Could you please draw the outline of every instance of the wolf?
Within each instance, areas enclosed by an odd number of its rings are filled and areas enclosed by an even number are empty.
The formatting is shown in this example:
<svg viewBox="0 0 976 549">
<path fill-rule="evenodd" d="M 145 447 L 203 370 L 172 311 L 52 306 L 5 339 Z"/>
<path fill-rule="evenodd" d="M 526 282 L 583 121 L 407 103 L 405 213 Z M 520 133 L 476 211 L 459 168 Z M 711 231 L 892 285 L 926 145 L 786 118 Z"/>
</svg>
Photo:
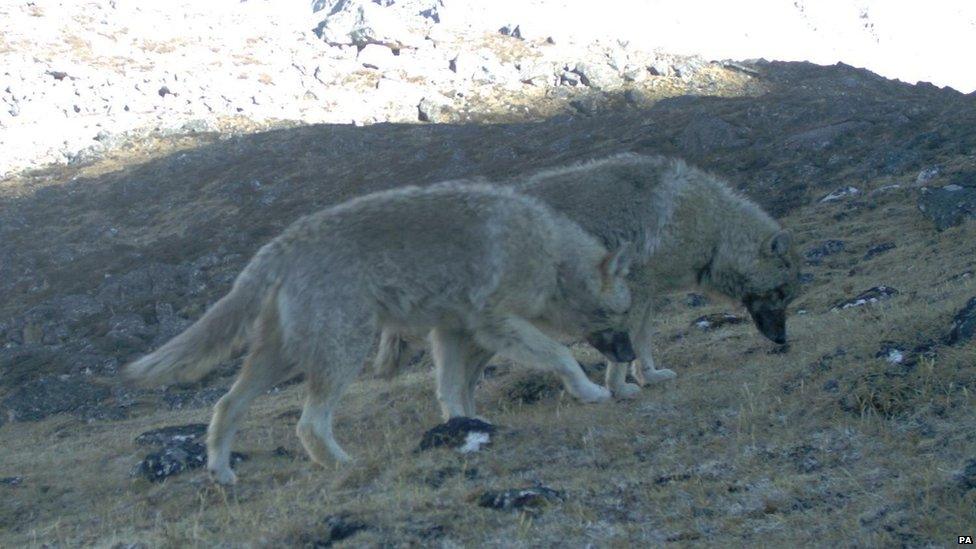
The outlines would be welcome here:
<svg viewBox="0 0 976 549">
<path fill-rule="evenodd" d="M 753 202 L 733 191 L 723 180 L 677 159 L 656 155 L 624 153 L 584 163 L 550 169 L 506 182 L 522 193 L 537 198 L 574 221 L 610 248 L 624 241 L 634 243 L 635 253 L 628 278 L 633 300 L 630 313 L 621 327 L 591 334 L 586 341 L 611 358 L 606 375 L 606 386 L 618 398 L 633 398 L 640 392 L 638 387 L 675 378 L 673 370 L 657 368 L 653 356 L 651 324 L 655 314 L 652 297 L 700 284 L 745 305 L 760 333 L 778 344 L 786 343 L 786 306 L 798 295 L 800 262 L 790 233 Z M 384 378 L 393 375 L 405 361 L 412 337 L 389 330 L 383 332 L 373 368 Z M 626 382 L 627 363 L 613 358 L 620 352 L 621 331 L 627 335 L 637 359 L 630 363 L 637 385 Z M 471 363 L 460 369 L 473 386 L 491 356 L 488 352 L 472 353 Z"/>
<path fill-rule="evenodd" d="M 539 328 L 577 335 L 619 324 L 629 310 L 630 296 L 625 278 L 629 263 L 626 243 L 610 253 L 598 240 L 536 199 L 490 185 L 449 182 L 424 188 L 410 187 L 367 195 L 301 218 L 260 249 L 236 279 L 231 290 L 188 329 L 152 353 L 127 365 L 125 375 L 143 384 L 196 380 L 245 343 L 250 347 L 238 379 L 216 405 L 207 435 L 208 470 L 216 482 L 229 485 L 237 480 L 229 465 L 230 444 L 242 414 L 256 396 L 299 371 L 305 373 L 309 390 L 296 431 L 312 460 L 323 465 L 329 453 L 340 462 L 351 460 L 332 435 L 332 415 L 343 391 L 365 362 L 380 328 L 431 331 L 437 358 L 438 396 L 449 414 L 461 414 L 468 395 L 457 367 L 466 363 L 470 345 L 520 361 L 550 368 L 561 378 L 568 392 L 584 402 L 604 401 L 612 396 L 606 388 L 589 381 L 569 351 Z"/>
</svg>

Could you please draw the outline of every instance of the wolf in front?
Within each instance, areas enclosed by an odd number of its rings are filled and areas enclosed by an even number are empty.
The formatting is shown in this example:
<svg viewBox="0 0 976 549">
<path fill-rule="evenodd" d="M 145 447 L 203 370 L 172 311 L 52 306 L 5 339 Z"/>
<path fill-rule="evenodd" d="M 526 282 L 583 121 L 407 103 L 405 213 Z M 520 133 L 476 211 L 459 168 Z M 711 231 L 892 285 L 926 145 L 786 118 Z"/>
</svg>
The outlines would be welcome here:
<svg viewBox="0 0 976 549">
<path fill-rule="evenodd" d="M 672 158 L 625 153 L 594 161 L 542 171 L 510 182 L 520 192 L 537 198 L 572 220 L 611 248 L 624 240 L 635 244 L 635 257 L 628 279 L 634 303 L 626 323 L 617 328 L 629 334 L 638 360 L 633 363 L 633 375 L 640 385 L 673 379 L 673 370 L 656 368 L 652 352 L 652 296 L 700 284 L 745 304 L 761 334 L 778 343 L 786 342 L 786 307 L 798 292 L 800 263 L 790 233 L 754 203 L 736 193 L 719 178 Z M 387 377 L 397 371 L 407 355 L 405 340 L 392 331 L 384 331 L 375 363 L 376 370 Z M 633 398 L 640 388 L 625 381 L 627 365 L 613 361 L 607 371 L 606 385 L 619 398 Z M 615 341 L 610 331 L 589 336 L 588 341 L 609 356 L 614 355 Z M 466 368 L 481 369 L 487 362 L 482 352 L 478 361 L 472 361 Z"/>
<path fill-rule="evenodd" d="M 341 462 L 350 459 L 332 436 L 332 415 L 343 391 L 358 372 L 372 348 L 379 328 L 431 331 L 437 352 L 438 394 L 446 415 L 462 415 L 468 394 L 463 366 L 472 347 L 552 369 L 562 380 L 568 392 L 586 403 L 609 399 L 610 391 L 589 381 L 567 348 L 546 335 L 539 326 L 576 336 L 618 325 L 629 309 L 630 297 L 625 278 L 629 264 L 627 245 L 610 252 L 593 237 L 534 198 L 493 186 L 450 182 L 423 188 L 410 187 L 364 196 L 302 218 L 261 249 L 239 275 L 229 293 L 214 304 L 195 324 L 154 352 L 126 366 L 125 375 L 144 384 L 197 379 L 246 343 L 250 349 L 236 383 L 217 404 L 208 431 L 208 470 L 218 483 L 233 483 L 236 478 L 229 465 L 230 445 L 240 418 L 252 400 L 278 382 L 304 371 L 309 390 L 296 431 L 314 462 L 325 463 L 329 454 Z"/>
</svg>

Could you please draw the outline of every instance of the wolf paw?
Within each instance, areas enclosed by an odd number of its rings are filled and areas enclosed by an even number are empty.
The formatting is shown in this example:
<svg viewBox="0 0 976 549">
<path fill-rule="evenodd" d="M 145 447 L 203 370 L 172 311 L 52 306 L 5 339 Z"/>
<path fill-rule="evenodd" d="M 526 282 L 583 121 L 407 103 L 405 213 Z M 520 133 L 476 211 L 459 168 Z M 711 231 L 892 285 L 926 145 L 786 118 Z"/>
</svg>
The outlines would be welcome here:
<svg viewBox="0 0 976 549">
<path fill-rule="evenodd" d="M 644 381 L 646 385 L 650 385 L 674 379 L 678 376 L 673 370 L 667 369 L 657 369 L 659 370 L 647 371 L 644 372 Z"/>
<path fill-rule="evenodd" d="M 610 399 L 612 395 L 610 391 L 604 387 L 594 384 L 580 388 L 575 395 L 579 400 L 585 403 L 593 403 L 602 402 Z"/>
<path fill-rule="evenodd" d="M 640 386 L 632 383 L 624 383 L 620 385 L 621 386 L 610 388 L 614 398 L 622 400 L 628 400 L 636 398 L 641 392 Z"/>
<path fill-rule="evenodd" d="M 217 469 L 208 469 L 208 473 L 212 481 L 218 484 L 226 486 L 232 485 L 236 483 L 237 479 L 236 474 L 228 467 Z"/>
</svg>

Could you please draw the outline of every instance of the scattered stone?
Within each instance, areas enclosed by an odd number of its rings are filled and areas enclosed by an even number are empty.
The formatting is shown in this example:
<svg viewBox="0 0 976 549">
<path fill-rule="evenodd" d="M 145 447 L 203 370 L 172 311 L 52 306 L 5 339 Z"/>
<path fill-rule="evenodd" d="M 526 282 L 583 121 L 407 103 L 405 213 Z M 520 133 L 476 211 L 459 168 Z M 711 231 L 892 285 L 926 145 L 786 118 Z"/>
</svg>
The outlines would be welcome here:
<svg viewBox="0 0 976 549">
<path fill-rule="evenodd" d="M 972 339 L 976 331 L 976 297 L 972 297 L 967 303 L 955 316 L 949 333 L 946 339 L 947 343 L 952 345 Z"/>
<path fill-rule="evenodd" d="M 846 197 L 858 195 L 861 192 L 856 187 L 848 186 L 837 189 L 829 194 L 820 199 L 819 203 L 826 203 L 840 200 Z"/>
<path fill-rule="evenodd" d="M 915 184 L 918 186 L 924 186 L 941 174 L 941 168 L 938 166 L 932 166 L 921 170 L 916 177 Z"/>
<path fill-rule="evenodd" d="M 519 39 L 523 39 L 519 25 L 509 26 L 511 25 L 506 25 L 499 28 L 498 32 L 503 35 L 510 36 Z"/>
<path fill-rule="evenodd" d="M 357 59 L 365 68 L 382 69 L 387 68 L 395 62 L 396 58 L 390 48 L 386 46 L 377 44 L 368 44 L 357 54 Z"/>
<path fill-rule="evenodd" d="M 559 491 L 540 485 L 530 487 L 511 489 L 500 491 L 486 491 L 479 496 L 477 503 L 480 507 L 502 510 L 519 510 L 532 513 L 539 512 L 550 505 L 564 501 L 564 495 Z"/>
<path fill-rule="evenodd" d="M 19 476 L 12 476 L 0 478 L 0 485 L 11 486 L 17 486 L 23 483 L 24 478 Z"/>
<path fill-rule="evenodd" d="M 369 528 L 365 522 L 353 518 L 347 513 L 326 516 L 323 522 L 327 530 L 325 538 L 316 540 L 306 546 L 318 548 L 323 548 L 330 547 L 337 542 L 350 538 L 356 534 Z"/>
<path fill-rule="evenodd" d="M 162 427 L 142 433 L 135 438 L 135 442 L 142 445 L 158 446 L 177 445 L 200 440 L 205 436 L 207 429 L 207 424 L 195 423 L 183 425 Z"/>
<path fill-rule="evenodd" d="M 295 459 L 295 454 L 283 446 L 277 446 L 273 452 L 273 456 L 280 457 L 291 459 Z"/>
<path fill-rule="evenodd" d="M 976 188 L 962 186 L 955 184 L 951 184 L 938 188 L 922 187 L 917 202 L 917 206 L 924 216 L 933 222 L 937 231 L 941 231 L 960 224 L 968 217 L 976 217 Z"/>
<path fill-rule="evenodd" d="M 886 253 L 891 250 L 896 248 L 895 243 L 891 242 L 886 242 L 874 246 L 868 249 L 863 258 L 864 260 L 868 260 L 879 255 Z"/>
<path fill-rule="evenodd" d="M 490 435 L 496 433 L 496 427 L 479 419 L 464 417 L 455 417 L 425 432 L 416 451 L 423 451 L 438 447 L 448 447 L 456 449 L 460 453 L 476 452 L 484 445 L 490 444 Z"/>
<path fill-rule="evenodd" d="M 573 70 L 576 74 L 580 75 L 580 82 L 584 85 L 588 86 L 596 90 L 606 90 L 618 87 L 623 84 L 623 80 L 619 73 L 604 63 L 582 62 L 578 62 Z"/>
<path fill-rule="evenodd" d="M 890 342 L 883 342 L 881 349 L 875 354 L 875 358 L 882 358 L 892 364 L 900 364 L 905 360 L 906 354 L 906 350 L 896 343 Z"/>
<path fill-rule="evenodd" d="M 455 117 L 450 99 L 439 94 L 432 94 L 422 98 L 418 106 L 418 117 L 420 121 L 436 123 L 445 123 L 453 121 Z"/>
<path fill-rule="evenodd" d="M 976 489 L 976 459 L 970 459 L 964 464 L 963 468 L 953 475 L 955 482 L 957 482 L 962 490 L 966 491 Z"/>
<path fill-rule="evenodd" d="M 830 239 L 826 240 L 815 246 L 807 250 L 804 254 L 807 265 L 820 265 L 825 257 L 839 253 L 845 249 L 845 242 L 841 240 Z"/>
<path fill-rule="evenodd" d="M 899 293 L 896 289 L 882 285 L 880 286 L 872 287 L 853 298 L 841 301 L 834 305 L 830 310 L 834 311 L 863 306 L 864 305 L 877 303 L 879 301 L 887 299 Z"/>
<path fill-rule="evenodd" d="M 745 319 L 735 314 L 722 312 L 724 313 L 715 313 L 702 316 L 692 321 L 691 325 L 706 331 L 716 329 L 721 327 L 739 324 L 745 322 Z"/>
<path fill-rule="evenodd" d="M 160 451 L 149 454 L 135 466 L 132 472 L 134 476 L 142 476 L 151 482 L 160 482 L 171 476 L 204 466 L 207 460 L 207 454 L 205 445 L 197 442 L 185 441 L 164 446 Z M 246 460 L 248 456 L 235 452 L 231 452 L 231 465 L 236 464 Z"/>
<path fill-rule="evenodd" d="M 684 300 L 684 304 L 689 307 L 694 308 L 701 307 L 707 305 L 709 301 L 707 297 L 701 294 L 697 293 L 687 293 Z"/>
</svg>

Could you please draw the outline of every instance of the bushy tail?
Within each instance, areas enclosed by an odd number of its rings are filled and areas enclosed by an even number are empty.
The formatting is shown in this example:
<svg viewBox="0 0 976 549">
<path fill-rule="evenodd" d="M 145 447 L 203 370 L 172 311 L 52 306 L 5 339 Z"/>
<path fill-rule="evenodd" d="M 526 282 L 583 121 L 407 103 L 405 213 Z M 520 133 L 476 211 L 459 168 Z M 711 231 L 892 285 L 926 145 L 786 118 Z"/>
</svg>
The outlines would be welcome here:
<svg viewBox="0 0 976 549">
<path fill-rule="evenodd" d="M 155 351 L 127 365 L 124 370 L 125 377 L 134 383 L 145 386 L 198 380 L 222 361 L 228 359 L 244 342 L 262 304 L 262 292 L 252 285 L 236 285 L 231 291 L 217 302 L 198 320 L 186 330 Z"/>
</svg>

